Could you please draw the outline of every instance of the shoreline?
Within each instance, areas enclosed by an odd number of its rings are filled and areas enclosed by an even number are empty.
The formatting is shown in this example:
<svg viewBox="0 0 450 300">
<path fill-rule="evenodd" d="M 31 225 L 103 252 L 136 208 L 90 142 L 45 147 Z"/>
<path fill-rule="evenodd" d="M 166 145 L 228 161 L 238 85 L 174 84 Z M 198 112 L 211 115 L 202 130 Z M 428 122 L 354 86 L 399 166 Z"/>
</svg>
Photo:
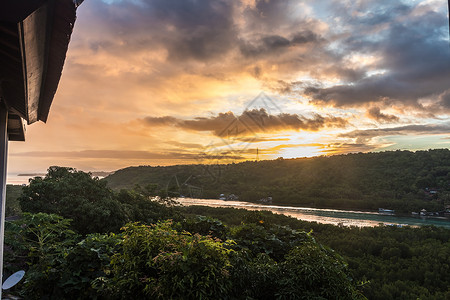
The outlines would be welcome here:
<svg viewBox="0 0 450 300">
<path fill-rule="evenodd" d="M 298 206 L 290 204 L 289 205 L 281 204 L 270 204 L 254 202 L 247 201 L 241 200 L 225 200 L 205 198 L 187 198 L 175 198 L 176 202 L 180 199 L 188 199 L 206 201 L 214 201 L 235 202 L 248 203 L 248 206 L 264 207 L 278 209 L 295 209 L 307 211 L 321 211 L 338 212 L 347 213 L 364 214 L 368 214 L 384 216 L 391 216 L 403 218 L 431 219 L 446 220 L 450 221 L 450 216 L 429 216 L 413 215 L 412 212 L 386 213 L 381 213 L 377 210 L 367 210 L 351 208 L 341 207 L 343 208 L 327 207 L 328 206 L 320 207 L 312 207 Z"/>
<path fill-rule="evenodd" d="M 305 207 L 283 206 L 260 204 L 256 204 L 252 202 L 236 201 L 228 201 L 212 199 L 178 198 L 176 201 L 182 205 L 189 206 L 224 207 L 252 210 L 266 210 L 275 213 L 287 215 L 301 220 L 335 225 L 336 226 L 347 226 L 370 227 L 378 226 L 382 224 L 386 226 L 399 226 L 397 227 L 409 226 L 413 227 L 418 226 L 431 225 L 445 227 L 450 229 L 450 219 L 437 219 L 428 217 L 426 218 L 415 217 L 407 214 L 395 215 L 391 215 L 381 214 L 377 212 L 348 210 L 325 209 Z"/>
</svg>

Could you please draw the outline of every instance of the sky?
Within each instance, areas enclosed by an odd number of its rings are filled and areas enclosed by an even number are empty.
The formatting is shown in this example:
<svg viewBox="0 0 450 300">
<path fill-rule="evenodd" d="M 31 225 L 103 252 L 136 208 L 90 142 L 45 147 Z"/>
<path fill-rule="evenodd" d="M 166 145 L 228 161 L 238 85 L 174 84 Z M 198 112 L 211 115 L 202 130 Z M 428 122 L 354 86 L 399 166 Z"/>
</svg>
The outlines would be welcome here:
<svg viewBox="0 0 450 300">
<path fill-rule="evenodd" d="M 129 166 L 207 163 L 228 163 L 246 160 L 304 157 L 375 151 L 450 148 L 450 53 L 447 0 L 408 1 L 374 0 L 137 0 L 87 0 L 78 8 L 76 21 L 60 83 L 46 124 L 41 122 L 27 126 L 26 142 L 10 142 L 8 173 L 11 177 L 20 173 L 44 173 L 49 166 L 55 165 L 72 167 L 86 171 L 112 171 Z"/>
</svg>

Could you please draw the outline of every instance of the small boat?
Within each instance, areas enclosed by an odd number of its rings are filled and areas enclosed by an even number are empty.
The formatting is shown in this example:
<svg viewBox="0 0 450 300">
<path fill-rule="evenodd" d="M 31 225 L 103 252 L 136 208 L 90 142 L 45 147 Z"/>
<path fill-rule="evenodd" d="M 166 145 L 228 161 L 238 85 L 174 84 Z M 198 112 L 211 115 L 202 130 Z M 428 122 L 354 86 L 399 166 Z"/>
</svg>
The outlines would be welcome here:
<svg viewBox="0 0 450 300">
<path fill-rule="evenodd" d="M 395 210 L 381 208 L 380 207 L 378 212 L 384 214 L 394 214 L 395 212 Z"/>
</svg>

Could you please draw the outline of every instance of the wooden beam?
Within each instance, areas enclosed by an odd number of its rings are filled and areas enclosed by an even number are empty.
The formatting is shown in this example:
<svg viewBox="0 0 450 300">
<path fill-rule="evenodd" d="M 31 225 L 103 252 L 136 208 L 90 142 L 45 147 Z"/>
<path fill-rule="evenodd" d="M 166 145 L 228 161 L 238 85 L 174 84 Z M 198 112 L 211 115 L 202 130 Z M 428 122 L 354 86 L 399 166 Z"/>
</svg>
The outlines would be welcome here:
<svg viewBox="0 0 450 300">
<path fill-rule="evenodd" d="M 49 10 L 48 3 L 46 3 L 26 18 L 23 22 L 19 23 L 19 31 L 24 73 L 25 93 L 28 125 L 38 121 L 39 103 L 41 98 L 42 88 L 45 81 L 47 53 L 48 41 L 48 33 L 47 26 Z"/>
</svg>

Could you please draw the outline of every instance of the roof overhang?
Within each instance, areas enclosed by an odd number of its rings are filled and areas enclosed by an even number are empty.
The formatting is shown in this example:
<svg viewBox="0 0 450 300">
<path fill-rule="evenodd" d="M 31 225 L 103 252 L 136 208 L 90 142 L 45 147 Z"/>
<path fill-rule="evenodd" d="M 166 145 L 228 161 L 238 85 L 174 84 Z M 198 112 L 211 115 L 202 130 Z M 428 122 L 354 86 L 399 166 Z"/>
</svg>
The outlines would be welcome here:
<svg viewBox="0 0 450 300">
<path fill-rule="evenodd" d="M 8 109 L 9 116 L 8 123 L 8 134 L 10 140 L 24 140 L 25 131 L 22 119 L 31 124 L 37 121 L 46 122 L 48 115 L 61 75 L 76 16 L 76 7 L 81 1 L 75 2 L 71 0 L 2 0 L 0 7 L 0 88 L 2 101 Z"/>
</svg>

